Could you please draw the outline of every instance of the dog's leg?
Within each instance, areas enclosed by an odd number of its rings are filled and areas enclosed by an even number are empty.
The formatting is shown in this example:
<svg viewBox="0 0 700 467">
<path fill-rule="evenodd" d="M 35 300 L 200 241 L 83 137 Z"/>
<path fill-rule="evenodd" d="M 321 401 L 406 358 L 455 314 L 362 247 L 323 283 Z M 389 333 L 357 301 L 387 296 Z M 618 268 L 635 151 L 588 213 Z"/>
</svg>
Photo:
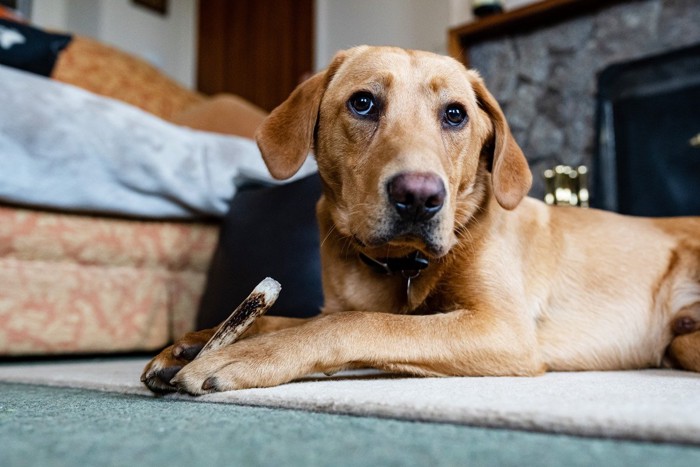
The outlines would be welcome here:
<svg viewBox="0 0 700 467">
<path fill-rule="evenodd" d="M 250 338 L 212 352 L 193 362 L 177 374 L 173 381 L 179 388 L 192 394 L 243 388 L 272 386 L 284 383 L 311 373 L 328 371 L 349 366 L 364 366 L 419 375 L 532 375 L 541 373 L 544 369 L 538 358 L 534 326 L 528 326 L 513 313 L 502 313 L 496 320 L 491 312 L 486 314 L 458 311 L 445 314 L 414 316 L 359 312 L 340 312 L 314 319 L 300 326 Z"/>
<path fill-rule="evenodd" d="M 189 333 L 180 338 L 172 345 L 167 347 L 149 362 L 144 369 L 141 376 L 141 381 L 152 391 L 158 393 L 174 392 L 178 389 L 169 382 L 183 367 L 191 362 L 199 353 L 203 347 L 215 333 L 218 327 L 208 329 Z M 240 338 L 243 339 L 255 334 L 271 332 L 300 324 L 307 319 L 268 316 L 261 316 L 253 324 Z"/>
</svg>

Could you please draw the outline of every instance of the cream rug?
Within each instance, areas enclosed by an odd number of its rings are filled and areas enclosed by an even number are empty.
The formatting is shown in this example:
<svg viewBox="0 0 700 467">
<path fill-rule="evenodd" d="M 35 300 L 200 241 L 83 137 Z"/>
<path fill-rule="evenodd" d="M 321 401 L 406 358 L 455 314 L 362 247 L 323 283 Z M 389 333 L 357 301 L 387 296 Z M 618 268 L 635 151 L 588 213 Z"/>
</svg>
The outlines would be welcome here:
<svg viewBox="0 0 700 467">
<path fill-rule="evenodd" d="M 667 370 L 645 370 L 641 371 L 612 372 L 552 373 L 533 378 L 502 377 L 458 378 L 397 378 L 370 372 L 345 373 L 331 377 L 312 378 L 273 388 L 243 390 L 202 396 L 198 398 L 177 394 L 164 397 L 172 399 L 273 407 L 391 418 L 539 431 L 587 436 L 624 438 L 640 440 L 700 444 L 700 374 Z M 153 397 L 140 382 L 139 377 L 145 358 L 71 363 L 0 364 L 0 381 L 83 388 Z"/>
</svg>

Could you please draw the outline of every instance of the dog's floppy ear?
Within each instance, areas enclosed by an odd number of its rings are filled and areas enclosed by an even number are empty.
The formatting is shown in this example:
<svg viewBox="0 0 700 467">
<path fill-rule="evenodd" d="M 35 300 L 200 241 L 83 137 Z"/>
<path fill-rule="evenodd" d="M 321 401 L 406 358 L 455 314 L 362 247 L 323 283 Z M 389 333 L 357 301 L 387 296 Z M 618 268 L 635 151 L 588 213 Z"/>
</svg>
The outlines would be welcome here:
<svg viewBox="0 0 700 467">
<path fill-rule="evenodd" d="M 525 157 L 521 149 L 515 141 L 512 135 L 502 110 L 496 100 L 487 89 L 481 78 L 476 73 L 470 72 L 471 83 L 475 91 L 480 108 L 487 114 L 491 121 L 492 131 L 492 144 L 493 158 L 491 166 L 492 182 L 495 198 L 504 209 L 513 210 L 529 192 L 532 182 L 532 175 Z"/>
<path fill-rule="evenodd" d="M 344 56 L 342 52 L 336 55 L 331 65 L 327 70 L 317 73 L 299 85 L 285 101 L 272 111 L 270 115 L 265 119 L 256 132 L 256 140 L 264 161 L 272 176 L 277 179 L 286 179 L 291 177 L 298 171 L 312 148 L 315 128 L 322 97 L 333 73 L 343 61 Z"/>
</svg>

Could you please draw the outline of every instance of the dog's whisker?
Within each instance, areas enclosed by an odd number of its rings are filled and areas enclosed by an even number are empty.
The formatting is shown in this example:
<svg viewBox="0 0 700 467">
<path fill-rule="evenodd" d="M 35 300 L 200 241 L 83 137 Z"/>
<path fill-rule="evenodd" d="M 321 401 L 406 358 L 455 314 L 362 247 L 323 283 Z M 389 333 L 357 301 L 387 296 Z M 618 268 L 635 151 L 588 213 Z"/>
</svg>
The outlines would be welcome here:
<svg viewBox="0 0 700 467">
<path fill-rule="evenodd" d="M 321 242 L 319 247 L 323 247 L 325 243 L 336 229 L 336 225 L 334 224 L 333 223 L 327 234 Z"/>
</svg>

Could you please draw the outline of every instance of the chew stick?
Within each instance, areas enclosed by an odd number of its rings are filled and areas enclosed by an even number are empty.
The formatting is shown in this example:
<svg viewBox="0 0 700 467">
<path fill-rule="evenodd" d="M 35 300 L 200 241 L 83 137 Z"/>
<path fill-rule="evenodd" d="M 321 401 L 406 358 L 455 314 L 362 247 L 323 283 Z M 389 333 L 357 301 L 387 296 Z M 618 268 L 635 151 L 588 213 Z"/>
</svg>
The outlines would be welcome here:
<svg viewBox="0 0 700 467">
<path fill-rule="evenodd" d="M 254 322 L 257 318 L 263 314 L 274 304 L 278 297 L 282 286 L 274 279 L 267 277 L 257 285 L 251 293 L 232 313 L 219 327 L 215 333 L 205 345 L 199 353 L 196 358 L 200 357 L 206 353 L 231 344 L 235 342 Z"/>
</svg>

